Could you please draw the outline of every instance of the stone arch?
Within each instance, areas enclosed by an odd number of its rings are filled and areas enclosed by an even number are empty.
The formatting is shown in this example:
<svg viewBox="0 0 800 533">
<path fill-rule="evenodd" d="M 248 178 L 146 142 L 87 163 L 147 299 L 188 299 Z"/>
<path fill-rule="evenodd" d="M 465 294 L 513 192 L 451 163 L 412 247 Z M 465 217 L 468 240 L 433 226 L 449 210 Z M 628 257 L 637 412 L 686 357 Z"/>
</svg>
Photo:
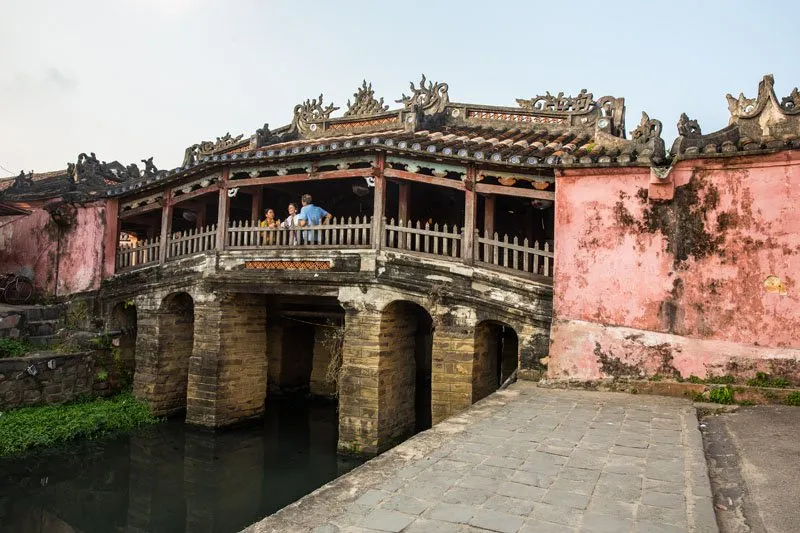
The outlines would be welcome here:
<svg viewBox="0 0 800 533">
<path fill-rule="evenodd" d="M 472 370 L 472 403 L 476 402 L 497 390 L 502 383 L 518 368 L 519 337 L 515 329 L 504 322 L 493 320 L 485 320 L 478 323 L 475 327 L 475 339 L 474 356 Z"/>
<path fill-rule="evenodd" d="M 108 325 L 109 329 L 118 333 L 118 343 L 116 347 L 118 351 L 119 363 L 117 370 L 121 375 L 117 376 L 126 386 L 130 384 L 136 369 L 136 348 L 138 315 L 136 306 L 133 301 L 118 302 L 110 312 Z"/>
<path fill-rule="evenodd" d="M 158 325 L 157 370 L 151 407 L 154 414 L 161 415 L 170 415 L 178 413 L 186 409 L 190 357 L 193 351 L 194 333 L 194 300 L 188 292 L 178 292 L 167 295 L 162 301 L 158 313 Z"/>
<path fill-rule="evenodd" d="M 379 402 L 378 409 L 378 432 L 384 442 L 389 445 L 396 443 L 415 433 L 431 427 L 431 389 L 433 321 L 429 312 L 417 303 L 405 300 L 395 300 L 386 305 L 381 312 L 380 323 L 380 347 L 378 375 Z"/>
</svg>

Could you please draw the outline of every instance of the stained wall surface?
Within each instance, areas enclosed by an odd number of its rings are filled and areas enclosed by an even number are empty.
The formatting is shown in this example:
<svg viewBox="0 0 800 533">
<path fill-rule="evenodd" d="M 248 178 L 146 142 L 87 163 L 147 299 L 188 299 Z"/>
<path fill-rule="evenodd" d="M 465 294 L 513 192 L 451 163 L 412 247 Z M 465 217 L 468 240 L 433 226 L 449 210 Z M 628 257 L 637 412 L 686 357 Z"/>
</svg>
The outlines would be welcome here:
<svg viewBox="0 0 800 533">
<path fill-rule="evenodd" d="M 669 187 L 650 175 L 650 168 L 573 170 L 557 179 L 555 241 L 554 318 L 548 375 L 552 378 L 592 379 L 620 375 L 752 373 L 757 369 L 800 379 L 800 296 L 797 285 L 800 260 L 800 153 L 784 152 L 779 154 L 721 159 L 688 160 L 678 163 L 666 180 L 674 182 L 674 198 L 655 202 L 651 197 Z"/>
</svg>

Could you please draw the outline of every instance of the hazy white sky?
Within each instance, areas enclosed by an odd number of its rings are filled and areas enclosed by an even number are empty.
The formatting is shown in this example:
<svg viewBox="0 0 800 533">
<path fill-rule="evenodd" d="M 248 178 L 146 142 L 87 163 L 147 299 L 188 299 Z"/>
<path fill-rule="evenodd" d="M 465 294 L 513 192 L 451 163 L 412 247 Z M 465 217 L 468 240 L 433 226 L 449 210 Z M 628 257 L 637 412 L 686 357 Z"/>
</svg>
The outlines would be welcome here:
<svg viewBox="0 0 800 533">
<path fill-rule="evenodd" d="M 800 82 L 800 35 L 796 23 L 796 1 L 571 1 L 380 1 L 164 0 L 0 0 L 0 165 L 15 175 L 22 169 L 40 172 L 64 167 L 81 152 L 95 151 L 100 159 L 128 164 L 153 155 L 159 169 L 180 165 L 185 146 L 230 132 L 250 134 L 266 121 L 274 128 L 289 122 L 294 105 L 323 91 L 326 100 L 342 106 L 366 77 L 378 95 L 393 103 L 423 71 L 433 81 L 447 81 L 453 101 L 514 106 L 515 98 L 560 91 L 573 95 L 585 87 L 597 97 L 607 94 L 626 97 L 628 131 L 637 125 L 642 110 L 663 121 L 668 146 L 681 111 L 699 120 L 705 133 L 727 125 L 726 92 L 754 97 L 762 75 L 773 72 L 779 98 Z"/>
</svg>

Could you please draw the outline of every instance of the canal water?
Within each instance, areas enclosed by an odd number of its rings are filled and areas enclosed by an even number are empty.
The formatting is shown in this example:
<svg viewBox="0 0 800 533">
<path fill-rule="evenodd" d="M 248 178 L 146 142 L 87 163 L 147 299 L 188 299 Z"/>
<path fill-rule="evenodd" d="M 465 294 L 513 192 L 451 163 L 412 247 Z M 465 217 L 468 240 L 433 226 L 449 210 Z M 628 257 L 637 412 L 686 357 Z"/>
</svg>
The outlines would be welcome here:
<svg viewBox="0 0 800 533">
<path fill-rule="evenodd" d="M 15 461 L 0 461 L 0 531 L 18 533 L 101 533 L 144 532 L 229 533 L 236 532 L 283 507 L 360 464 L 362 460 L 336 455 L 338 423 L 335 404 L 304 400 L 278 400 L 269 398 L 263 424 L 219 432 L 209 432 L 188 427 L 179 420 L 172 420 L 129 436 L 78 443 L 53 451 L 34 454 Z"/>
</svg>

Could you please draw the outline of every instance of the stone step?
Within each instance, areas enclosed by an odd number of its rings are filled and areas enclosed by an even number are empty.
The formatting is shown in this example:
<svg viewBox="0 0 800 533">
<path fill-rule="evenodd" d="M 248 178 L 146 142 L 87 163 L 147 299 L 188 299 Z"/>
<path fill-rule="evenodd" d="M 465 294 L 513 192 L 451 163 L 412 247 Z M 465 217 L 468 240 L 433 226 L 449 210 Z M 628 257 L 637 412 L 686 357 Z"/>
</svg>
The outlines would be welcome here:
<svg viewBox="0 0 800 533">
<path fill-rule="evenodd" d="M 26 333 L 30 336 L 46 336 L 55 334 L 60 329 L 64 326 L 64 321 L 59 319 L 57 320 L 42 320 L 30 321 L 26 324 L 25 329 Z"/>
<path fill-rule="evenodd" d="M 53 346 L 60 343 L 60 338 L 55 335 L 43 335 L 39 336 L 31 336 L 26 339 L 31 345 L 40 347 Z"/>
</svg>

